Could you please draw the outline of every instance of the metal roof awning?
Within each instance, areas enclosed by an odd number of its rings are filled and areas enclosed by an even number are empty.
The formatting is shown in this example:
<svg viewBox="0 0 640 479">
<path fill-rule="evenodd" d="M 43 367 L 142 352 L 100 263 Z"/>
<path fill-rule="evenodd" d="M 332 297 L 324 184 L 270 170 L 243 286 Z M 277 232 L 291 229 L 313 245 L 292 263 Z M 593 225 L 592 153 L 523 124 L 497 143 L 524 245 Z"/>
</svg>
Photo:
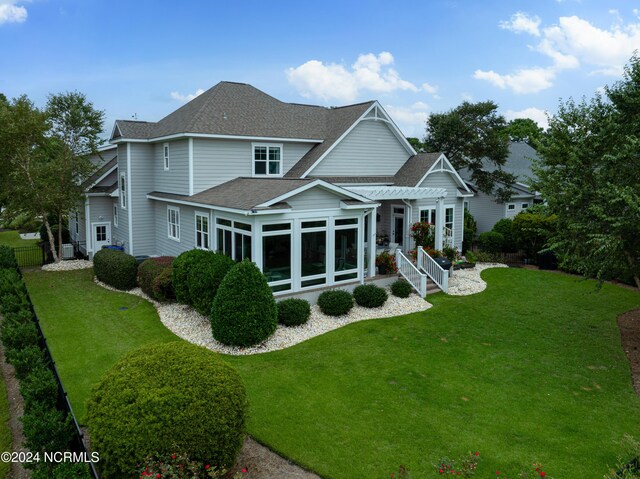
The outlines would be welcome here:
<svg viewBox="0 0 640 479">
<path fill-rule="evenodd" d="M 399 199 L 412 200 L 432 198 L 438 198 L 447 197 L 447 191 L 443 188 L 409 187 L 405 186 L 343 186 L 343 188 L 357 194 L 373 200 L 390 200 Z"/>
</svg>

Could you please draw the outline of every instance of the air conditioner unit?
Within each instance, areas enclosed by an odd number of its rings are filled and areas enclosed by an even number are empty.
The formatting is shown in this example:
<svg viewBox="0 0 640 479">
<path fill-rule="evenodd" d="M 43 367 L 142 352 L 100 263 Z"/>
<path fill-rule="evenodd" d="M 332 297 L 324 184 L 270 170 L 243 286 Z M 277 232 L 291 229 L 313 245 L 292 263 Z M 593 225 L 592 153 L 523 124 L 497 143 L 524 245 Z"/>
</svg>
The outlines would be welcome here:
<svg viewBox="0 0 640 479">
<path fill-rule="evenodd" d="M 65 259 L 72 259 L 75 257 L 73 244 L 63 244 L 62 247 L 62 258 Z"/>
</svg>

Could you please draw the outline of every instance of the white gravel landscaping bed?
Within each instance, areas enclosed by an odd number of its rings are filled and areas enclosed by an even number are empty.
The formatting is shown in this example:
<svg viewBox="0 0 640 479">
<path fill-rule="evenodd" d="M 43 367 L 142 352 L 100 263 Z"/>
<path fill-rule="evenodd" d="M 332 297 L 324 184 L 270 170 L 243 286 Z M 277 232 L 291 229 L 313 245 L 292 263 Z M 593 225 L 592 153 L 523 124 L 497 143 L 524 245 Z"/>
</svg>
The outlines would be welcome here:
<svg viewBox="0 0 640 479">
<path fill-rule="evenodd" d="M 42 266 L 42 271 L 66 271 L 91 268 L 93 267 L 92 261 L 82 260 L 65 260 L 58 263 L 53 263 Z"/>
<path fill-rule="evenodd" d="M 507 265 L 500 263 L 476 263 L 475 268 L 455 270 L 453 274 L 449 279 L 449 283 L 448 294 L 458 296 L 470 295 L 473 294 L 478 293 L 486 289 L 486 282 L 480 278 L 480 274 L 483 270 L 491 268 L 499 268 L 508 267 Z"/>
<path fill-rule="evenodd" d="M 160 303 L 149 298 L 139 287 L 126 292 L 143 298 L 151 302 L 157 310 L 161 321 L 168 329 L 181 338 L 190 342 L 224 354 L 237 355 L 247 355 L 268 352 L 287 348 L 319 335 L 352 323 L 369 319 L 393 317 L 429 309 L 432 305 L 415 294 L 411 294 L 407 299 L 399 298 L 389 294 L 388 300 L 382 307 L 373 309 L 365 308 L 356 305 L 347 316 L 335 317 L 325 316 L 316 304 L 311 307 L 311 315 L 309 321 L 303 325 L 295 327 L 278 326 L 274 334 L 260 345 L 245 348 L 226 346 L 213 339 L 209 318 L 200 314 L 188 306 L 176 303 Z M 486 289 L 486 284 L 480 277 L 480 272 L 489 268 L 508 266 L 497 263 L 480 263 L 471 269 L 457 270 L 449 281 L 449 295 L 466 295 L 478 293 Z M 109 290 L 122 292 L 103 283 L 94 278 L 97 284 Z"/>
<path fill-rule="evenodd" d="M 159 303 L 153 300 L 143 293 L 139 287 L 127 292 L 149 300 L 156 308 L 161 321 L 166 327 L 179 337 L 192 343 L 200 345 L 221 353 L 233 355 L 247 355 L 268 352 L 287 348 L 311 338 L 354 322 L 370 319 L 392 317 L 425 310 L 433 306 L 414 293 L 405 299 L 396 297 L 390 294 L 388 300 L 382 307 L 373 309 L 365 308 L 356 305 L 347 316 L 332 317 L 322 314 L 317 305 L 311 306 L 311 316 L 306 324 L 295 327 L 287 327 L 279 325 L 273 335 L 260 345 L 244 348 L 228 346 L 222 344 L 213 339 L 209 319 L 188 306 L 176 303 Z M 110 290 L 119 291 L 95 279 L 97 284 Z"/>
</svg>

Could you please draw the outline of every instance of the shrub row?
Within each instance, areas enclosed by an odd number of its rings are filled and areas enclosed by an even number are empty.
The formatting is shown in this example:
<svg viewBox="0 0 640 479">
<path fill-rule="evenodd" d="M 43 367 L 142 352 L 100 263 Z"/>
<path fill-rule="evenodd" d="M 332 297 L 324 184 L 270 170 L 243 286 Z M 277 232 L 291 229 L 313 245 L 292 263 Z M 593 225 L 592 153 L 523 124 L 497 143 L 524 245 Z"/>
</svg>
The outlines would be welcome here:
<svg viewBox="0 0 640 479">
<path fill-rule="evenodd" d="M 219 355 L 205 348 L 181 341 L 143 347 L 127 355 L 111 368 L 94 388 L 88 404 L 87 419 L 94 449 L 100 452 L 99 467 L 104 476 L 112 479 L 129 478 L 147 457 L 184 454 L 197 463 L 227 468 L 233 465 L 244 439 L 247 402 L 245 389 L 237 372 L 221 360 Z"/>
<path fill-rule="evenodd" d="M 20 382 L 20 391 L 25 401 L 25 410 L 21 420 L 23 424 L 25 439 L 24 446 L 34 453 L 42 454 L 46 451 L 67 451 L 75 434 L 71 417 L 56 408 L 59 397 L 58 384 L 47 358 L 40 346 L 40 339 L 26 289 L 23 281 L 18 272 L 13 251 L 9 252 L 0 246 L 0 312 L 3 318 L 0 324 L 0 339 L 4 344 L 6 360 L 15 367 L 16 376 Z M 31 476 L 36 479 L 69 477 L 90 478 L 85 464 L 75 465 L 73 469 L 68 468 L 68 464 L 38 462 L 26 464 L 34 469 Z"/>
</svg>

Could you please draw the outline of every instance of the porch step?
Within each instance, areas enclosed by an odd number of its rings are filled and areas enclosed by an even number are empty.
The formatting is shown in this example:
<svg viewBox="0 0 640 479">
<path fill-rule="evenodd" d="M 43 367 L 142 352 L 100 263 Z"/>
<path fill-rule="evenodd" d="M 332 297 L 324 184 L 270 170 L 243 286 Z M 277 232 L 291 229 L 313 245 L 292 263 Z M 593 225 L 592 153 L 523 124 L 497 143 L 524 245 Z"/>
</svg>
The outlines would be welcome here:
<svg viewBox="0 0 640 479">
<path fill-rule="evenodd" d="M 437 284 L 430 279 L 428 279 L 427 284 L 427 295 L 439 292 L 441 291 Z"/>
</svg>

